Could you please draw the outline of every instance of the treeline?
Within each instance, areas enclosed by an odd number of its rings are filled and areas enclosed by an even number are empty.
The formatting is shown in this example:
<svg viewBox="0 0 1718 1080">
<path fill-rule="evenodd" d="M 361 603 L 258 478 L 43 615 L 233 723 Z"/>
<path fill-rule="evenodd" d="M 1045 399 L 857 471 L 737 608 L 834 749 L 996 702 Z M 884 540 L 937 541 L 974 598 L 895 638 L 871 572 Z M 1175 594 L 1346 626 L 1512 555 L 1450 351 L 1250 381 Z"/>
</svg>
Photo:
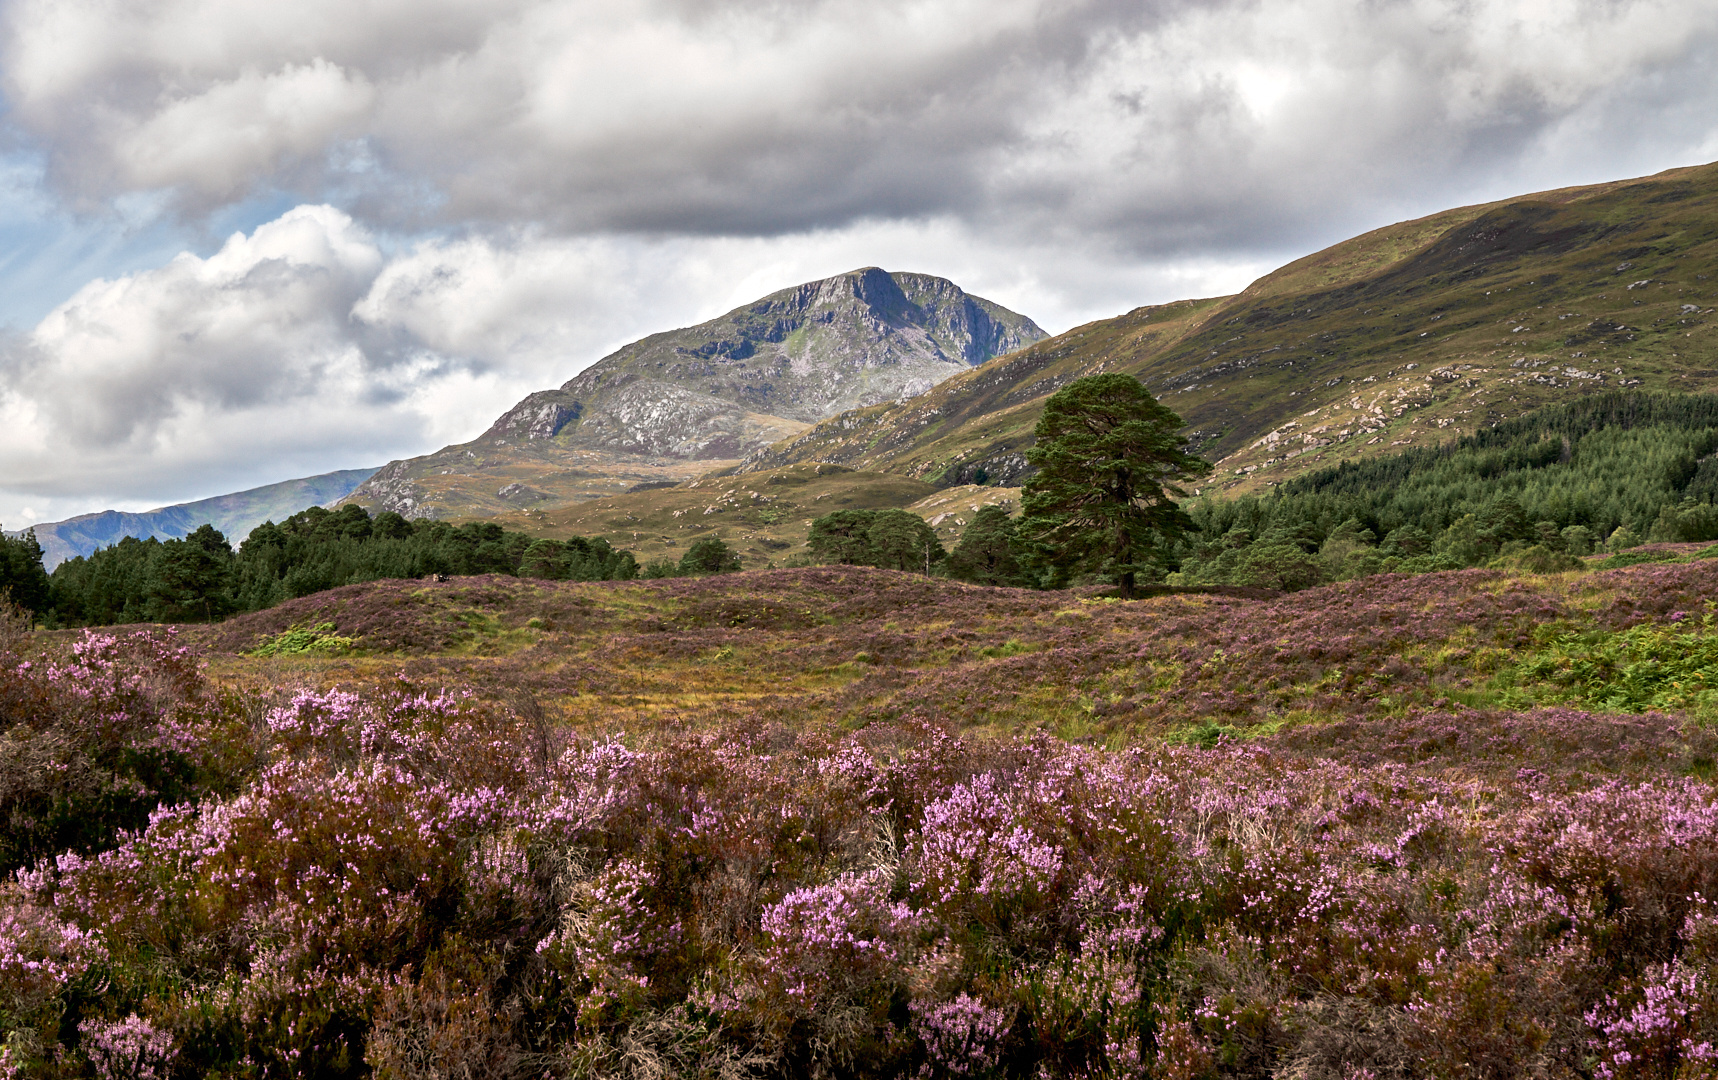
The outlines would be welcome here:
<svg viewBox="0 0 1718 1080">
<path fill-rule="evenodd" d="M 1440 446 L 1335 467 L 1294 479 L 1270 495 L 1195 500 L 1186 507 L 1198 532 L 1173 554 L 1174 582 L 1189 584 L 1246 584 L 1292 588 L 1387 570 L 1422 571 L 1499 563 L 1544 571 L 1573 565 L 1576 556 L 1658 541 L 1687 542 L 1718 540 L 1718 396 L 1612 392 L 1528 414 Z"/>
<path fill-rule="evenodd" d="M 281 522 L 258 525 L 235 553 L 221 533 L 207 524 L 182 539 L 124 539 L 114 546 L 61 563 L 49 578 L 45 604 L 33 605 L 15 593 L 14 599 L 52 623 L 65 626 L 144 622 L 212 621 L 235 613 L 265 609 L 287 600 L 347 584 L 380 579 L 497 573 L 561 580 L 628 580 L 640 573 L 633 555 L 600 539 L 542 540 L 489 523 L 452 524 L 426 520 L 409 521 L 390 511 L 372 517 L 362 506 L 348 505 L 334 511 L 315 506 Z"/>
<path fill-rule="evenodd" d="M 30 612 L 44 613 L 49 608 L 50 580 L 42 565 L 43 551 L 31 530 L 17 537 L 7 536 L 0 531 L 0 601 L 8 600 Z"/>
<path fill-rule="evenodd" d="M 814 520 L 808 539 L 808 562 L 859 565 L 945 576 L 977 584 L 1041 588 L 1058 587 L 1066 583 L 1032 546 L 1023 541 L 1016 522 L 999 506 L 985 506 L 978 511 L 952 552 L 946 551 L 925 519 L 902 509 L 837 511 Z"/>
</svg>

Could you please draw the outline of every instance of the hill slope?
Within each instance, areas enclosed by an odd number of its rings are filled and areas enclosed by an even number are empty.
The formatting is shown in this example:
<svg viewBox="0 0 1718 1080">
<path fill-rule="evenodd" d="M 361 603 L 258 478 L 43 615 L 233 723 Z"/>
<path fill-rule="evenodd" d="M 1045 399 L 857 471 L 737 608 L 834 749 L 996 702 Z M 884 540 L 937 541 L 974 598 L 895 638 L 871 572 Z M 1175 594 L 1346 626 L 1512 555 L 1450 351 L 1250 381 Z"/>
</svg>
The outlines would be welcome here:
<svg viewBox="0 0 1718 1080">
<path fill-rule="evenodd" d="M 1709 332 L 1718 276 L 1718 164 L 1595 186 L 1566 189 L 1449 211 L 1366 234 L 1284 266 L 1235 296 L 1140 308 L 1114 319 L 1091 323 L 949 380 L 920 397 L 846 413 L 746 460 L 742 471 L 819 460 L 949 484 L 1018 480 L 1043 398 L 1076 377 L 1105 370 L 1134 373 L 1185 419 L 1196 447 L 1221 465 L 1213 486 L 1245 489 L 1274 484 L 1312 468 L 1434 442 L 1596 390 L 1635 386 L 1688 392 L 1718 389 L 1718 344 Z"/>
<path fill-rule="evenodd" d="M 125 537 L 169 539 L 185 536 L 207 522 L 236 544 L 256 526 L 267 520 L 279 520 L 315 505 L 332 505 L 377 471 L 372 468 L 331 472 L 139 513 L 105 511 L 32 526 L 44 553 L 44 566 L 50 570 L 69 558 L 88 555 Z"/>
<path fill-rule="evenodd" d="M 1046 335 L 1031 320 L 966 292 L 943 278 L 885 271 L 872 267 L 786 289 L 696 326 L 653 335 L 608 355 L 557 389 L 533 393 L 502 416 L 480 438 L 424 457 L 391 463 L 353 494 L 351 501 L 412 516 L 483 516 L 619 493 L 638 483 L 677 482 L 738 459 L 844 410 L 909 397 L 986 360 L 1040 340 Z"/>
</svg>

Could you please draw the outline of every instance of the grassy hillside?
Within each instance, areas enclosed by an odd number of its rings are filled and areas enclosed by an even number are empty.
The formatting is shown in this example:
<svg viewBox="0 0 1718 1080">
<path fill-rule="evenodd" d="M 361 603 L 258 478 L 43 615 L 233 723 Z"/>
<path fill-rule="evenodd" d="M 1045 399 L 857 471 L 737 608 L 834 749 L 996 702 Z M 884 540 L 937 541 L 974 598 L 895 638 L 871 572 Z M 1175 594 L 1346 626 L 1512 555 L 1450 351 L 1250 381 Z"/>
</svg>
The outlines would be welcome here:
<svg viewBox="0 0 1718 1080">
<path fill-rule="evenodd" d="M 1689 391 L 1718 389 L 1718 344 L 1710 332 L 1718 281 L 1718 164 L 1597 186 L 1560 190 L 1451 211 L 1378 230 L 1289 264 L 1233 297 L 1148 308 L 1082 327 L 957 377 L 920 398 L 843 415 L 777 445 L 746 468 L 820 459 L 944 483 L 967 482 L 982 468 L 990 478 L 1018 478 L 1043 397 L 1074 377 L 1103 370 L 1133 372 L 1186 420 L 1195 444 L 1220 465 L 1213 490 L 1248 490 L 1269 486 L 1312 468 L 1437 442 L 1549 404 L 1619 387 Z"/>
<path fill-rule="evenodd" d="M 932 521 L 945 545 L 956 542 L 975 505 L 1017 502 L 1016 490 L 972 487 L 945 492 L 926 482 L 896 475 L 854 471 L 841 466 L 809 464 L 735 476 L 709 476 L 684 485 L 659 487 L 541 511 L 524 511 L 488 518 L 506 528 L 544 537 L 588 536 L 604 538 L 616 547 L 632 550 L 642 564 L 658 558 L 678 559 L 692 542 L 704 535 L 715 535 L 741 554 L 747 568 L 769 566 L 802 552 L 813 518 L 840 509 L 906 508 Z"/>
<path fill-rule="evenodd" d="M 1048 729 L 1061 737 L 1121 746 L 1218 727 L 1254 733 L 1343 720 L 1401 723 L 1417 710 L 1582 702 L 1580 688 L 1523 682 L 1521 674 L 1565 630 L 1599 635 L 1589 645 L 1643 623 L 1703 610 L 1718 588 L 1718 558 L 1543 576 L 1476 570 L 1414 576 L 1382 575 L 1263 600 L 1216 595 L 1166 596 L 1127 604 L 1084 594 L 989 588 L 859 567 L 818 567 L 650 582 L 582 584 L 474 576 L 441 584 L 405 581 L 348 586 L 186 633 L 226 656 L 221 669 L 243 679 L 305 677 L 322 684 L 386 681 L 403 669 L 417 679 L 452 680 L 499 699 L 524 690 L 553 714 L 588 730 L 646 731 L 663 723 L 719 726 L 742 712 L 797 728 L 814 721 L 852 727 L 919 714 L 1000 735 Z M 292 626 L 325 623 L 356 641 L 357 655 L 252 661 L 238 655 Z M 1659 707 L 1718 714 L 1718 687 L 1664 683 Z"/>
</svg>

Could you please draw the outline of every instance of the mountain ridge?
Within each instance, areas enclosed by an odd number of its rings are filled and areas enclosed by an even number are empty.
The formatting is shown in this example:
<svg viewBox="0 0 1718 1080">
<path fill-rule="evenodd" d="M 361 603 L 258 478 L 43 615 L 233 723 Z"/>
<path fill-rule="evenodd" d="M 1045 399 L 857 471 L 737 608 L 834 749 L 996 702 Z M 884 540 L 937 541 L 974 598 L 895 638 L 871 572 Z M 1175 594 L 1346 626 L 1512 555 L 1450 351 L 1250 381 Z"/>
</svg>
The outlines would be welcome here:
<svg viewBox="0 0 1718 1080">
<path fill-rule="evenodd" d="M 43 550 L 43 566 L 50 571 L 66 559 L 89 555 L 126 537 L 168 539 L 183 537 L 204 524 L 211 524 L 235 545 L 265 520 L 278 520 L 314 505 L 336 502 L 377 471 L 373 468 L 334 471 L 137 513 L 108 510 L 32 525 L 21 531 L 33 530 Z"/>
<path fill-rule="evenodd" d="M 984 360 L 1048 336 L 1032 320 L 963 290 L 943 277 L 869 267 L 779 290 L 697 325 L 650 335 L 605 356 L 555 389 L 531 393 L 472 440 L 417 458 L 391 462 L 346 500 L 411 516 L 487 516 L 618 494 L 639 483 L 684 482 L 802 431 L 811 423 L 854 406 L 909 398 Z"/>
<path fill-rule="evenodd" d="M 747 458 L 736 471 L 769 470 L 810 460 L 903 475 L 947 486 L 976 478 L 1015 484 L 1026 472 L 1024 453 L 1044 398 L 1076 377 L 1110 369 L 1134 374 L 1186 421 L 1190 441 L 1221 467 L 1208 489 L 1240 490 L 1276 484 L 1306 469 L 1436 441 L 1591 390 L 1630 387 L 1687 391 L 1718 389 L 1718 345 L 1709 334 L 1718 274 L 1718 164 L 1581 187 L 1564 188 L 1450 210 L 1371 231 L 1286 264 L 1232 296 L 1151 306 L 1087 324 L 960 375 L 919 397 L 842 414 Z"/>
</svg>

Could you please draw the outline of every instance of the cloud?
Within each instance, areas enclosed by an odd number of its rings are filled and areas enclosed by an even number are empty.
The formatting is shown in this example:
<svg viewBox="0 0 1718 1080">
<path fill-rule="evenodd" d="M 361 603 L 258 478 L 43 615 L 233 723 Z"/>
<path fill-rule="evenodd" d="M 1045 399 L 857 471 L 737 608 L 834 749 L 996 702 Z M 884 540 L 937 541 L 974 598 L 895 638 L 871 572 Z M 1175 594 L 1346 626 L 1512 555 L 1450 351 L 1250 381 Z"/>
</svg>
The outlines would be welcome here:
<svg viewBox="0 0 1718 1080">
<path fill-rule="evenodd" d="M 7 487 L 33 493 L 142 494 L 166 476 L 195 480 L 232 471 L 236 459 L 254 464 L 275 454 L 301 458 L 304 447 L 334 439 L 367 456 L 376 452 L 376 439 L 364 437 L 380 419 L 365 407 L 385 387 L 409 375 L 377 367 L 356 342 L 346 315 L 382 267 L 382 255 L 368 235 L 345 214 L 325 206 L 305 206 L 245 235 L 235 235 L 207 259 L 184 253 L 157 269 L 90 283 L 9 346 L 0 362 L 0 473 L 16 479 Z"/>
<path fill-rule="evenodd" d="M 20 241 L 5 267 L 37 326 L 0 343 L 0 477 L 0 521 L 26 504 L 45 513 L 164 502 L 416 453 L 470 437 L 525 393 L 557 384 L 628 339 L 707 318 L 775 289 L 868 264 L 940 274 L 1057 330 L 1148 302 L 1233 291 L 1276 264 L 1366 229 L 1460 203 L 1637 174 L 1718 155 L 1718 10 L 1706 0 L 1084 0 L 464 0 L 14 0 L 0 9 L 0 80 L 11 156 L 0 162 L 0 230 Z M 85 281 L 91 265 L 107 269 L 55 306 L 33 278 Z"/>
<path fill-rule="evenodd" d="M 922 222 L 874 222 L 780 237 L 556 237 L 531 228 L 420 242 L 389 257 L 375 237 L 348 214 L 325 205 L 305 205 L 225 242 L 206 259 L 185 252 L 152 269 L 91 282 L 0 351 L 0 477 L 0 521 L 18 521 L 24 506 L 58 517 L 108 506 L 135 510 L 328 470 L 374 464 L 471 438 L 527 393 L 557 385 L 620 345 L 652 332 L 702 321 L 776 290 L 871 263 L 940 274 L 1057 329 L 1128 308 L 1139 295 L 1205 295 L 1235 290 L 1268 267 L 1261 263 L 1195 259 L 1150 266 L 996 243 L 951 218 Z"/>
<path fill-rule="evenodd" d="M 364 220 L 400 226 L 533 222 L 555 233 L 779 235 L 880 219 L 956 218 L 992 234 L 1118 237 L 1137 252 L 1259 249 L 1354 225 L 1452 188 L 1472 191 L 1577 166 L 1566 132 L 1585 130 L 1658 166 L 1718 132 L 1709 108 L 1668 146 L 1639 143 L 1640 111 L 1617 114 L 1620 98 L 1652 109 L 1652 88 L 1677 83 L 1682 101 L 1711 102 L 1718 10 L 1704 0 L 1288 0 L 1264 5 L 1245 0 L 881 0 L 875 3 L 717 3 L 700 0 L 480 0 L 282 5 L 253 0 L 21 0 L 8 10 L 4 53 L 13 120 L 47 148 L 55 184 L 71 197 L 101 201 L 139 190 L 168 190 L 190 214 L 276 188 L 317 200 L 335 193 Z"/>
</svg>

